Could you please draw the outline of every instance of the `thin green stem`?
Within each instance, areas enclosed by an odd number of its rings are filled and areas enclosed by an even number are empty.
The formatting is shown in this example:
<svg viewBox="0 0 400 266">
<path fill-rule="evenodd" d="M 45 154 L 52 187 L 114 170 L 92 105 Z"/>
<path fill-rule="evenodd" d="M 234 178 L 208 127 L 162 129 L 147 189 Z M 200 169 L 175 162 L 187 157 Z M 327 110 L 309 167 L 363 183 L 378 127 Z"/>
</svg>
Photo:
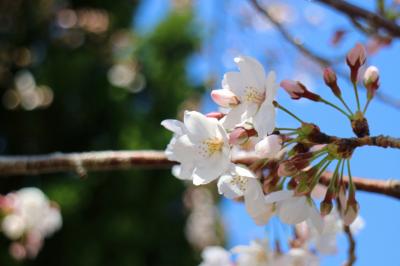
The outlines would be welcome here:
<svg viewBox="0 0 400 266">
<path fill-rule="evenodd" d="M 339 159 L 334 172 L 332 176 L 331 182 L 329 183 L 328 190 L 334 188 L 335 184 L 336 184 L 339 174 L 339 169 L 342 162 L 342 159 Z"/>
<path fill-rule="evenodd" d="M 320 177 L 322 174 L 330 164 L 333 161 L 328 159 L 329 157 L 329 155 L 322 160 L 323 161 L 324 161 L 321 167 L 319 168 L 321 168 L 317 174 L 315 176 L 312 181 L 311 185 L 311 189 L 312 189 L 316 186 L 319 181 Z"/>
<path fill-rule="evenodd" d="M 338 98 L 342 103 L 350 114 L 351 115 L 353 115 L 353 113 L 347 104 L 344 100 L 342 96 L 338 97 Z"/>
<path fill-rule="evenodd" d="M 332 103 L 322 98 L 321 97 L 320 101 L 334 108 L 339 111 L 343 114 L 349 119 L 351 119 L 350 115 L 343 110 L 343 109 Z"/>
<path fill-rule="evenodd" d="M 297 116 L 287 109 L 281 105 L 279 103 L 275 102 L 276 103 L 276 107 L 280 109 L 288 114 L 301 123 L 304 123 L 304 121 L 302 120 Z"/>
<path fill-rule="evenodd" d="M 313 155 L 313 156 L 310 163 L 314 161 L 318 158 L 325 154 L 327 151 L 325 150 L 323 150 L 319 152 Z"/>
<path fill-rule="evenodd" d="M 363 110 L 363 111 L 364 116 L 366 112 L 369 105 L 371 101 L 371 99 L 368 99 L 365 106 Z"/>
<path fill-rule="evenodd" d="M 352 178 L 351 171 L 350 163 L 350 159 L 347 159 L 347 167 L 349 178 L 349 189 L 350 191 L 354 191 L 355 190 L 354 185 Z"/>
<path fill-rule="evenodd" d="M 293 128 L 279 128 L 281 127 L 277 128 L 279 127 L 275 128 L 275 130 L 282 131 L 297 131 L 297 129 Z"/>
<path fill-rule="evenodd" d="M 359 97 L 358 93 L 357 86 L 356 82 L 353 83 L 353 88 L 354 90 L 357 103 L 357 108 L 359 112 L 361 110 Z"/>
</svg>

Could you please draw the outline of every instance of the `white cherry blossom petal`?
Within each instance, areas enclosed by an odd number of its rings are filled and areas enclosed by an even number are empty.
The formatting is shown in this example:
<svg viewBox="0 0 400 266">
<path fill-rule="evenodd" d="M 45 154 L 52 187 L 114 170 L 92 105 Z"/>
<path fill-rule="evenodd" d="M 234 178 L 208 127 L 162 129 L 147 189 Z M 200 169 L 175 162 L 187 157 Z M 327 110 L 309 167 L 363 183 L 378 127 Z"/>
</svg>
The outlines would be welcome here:
<svg viewBox="0 0 400 266">
<path fill-rule="evenodd" d="M 247 184 L 247 188 L 244 195 L 246 209 L 249 214 L 257 225 L 263 225 L 267 223 L 273 214 L 273 204 L 267 204 L 265 200 L 263 191 L 260 183 L 257 179 L 249 178 Z"/>
<path fill-rule="evenodd" d="M 294 197 L 278 203 L 277 208 L 277 213 L 279 217 L 282 221 L 283 222 L 287 224 L 297 224 L 306 220 L 309 216 L 309 207 L 306 196 L 301 196 L 299 197 Z"/>
<path fill-rule="evenodd" d="M 194 142 L 198 142 L 210 138 L 216 137 L 218 120 L 214 118 L 209 118 L 202 114 L 198 112 L 194 111 L 186 111 L 184 117 L 184 123 L 189 133 L 188 135 L 190 139 Z"/>
<path fill-rule="evenodd" d="M 161 125 L 165 127 L 168 130 L 178 135 L 180 135 L 184 134 L 185 127 L 183 123 L 181 121 L 172 119 L 166 119 L 161 122 Z"/>
<path fill-rule="evenodd" d="M 254 127 L 260 137 L 264 137 L 272 133 L 275 127 L 276 114 L 276 110 L 273 104 L 266 101 L 264 101 L 257 113 L 255 115 L 253 121 Z"/>
<path fill-rule="evenodd" d="M 235 62 L 238 66 L 240 71 L 246 79 L 246 84 L 253 86 L 260 89 L 264 87 L 265 73 L 263 66 L 256 60 L 254 58 L 246 56 L 239 56 L 234 59 Z"/>
</svg>

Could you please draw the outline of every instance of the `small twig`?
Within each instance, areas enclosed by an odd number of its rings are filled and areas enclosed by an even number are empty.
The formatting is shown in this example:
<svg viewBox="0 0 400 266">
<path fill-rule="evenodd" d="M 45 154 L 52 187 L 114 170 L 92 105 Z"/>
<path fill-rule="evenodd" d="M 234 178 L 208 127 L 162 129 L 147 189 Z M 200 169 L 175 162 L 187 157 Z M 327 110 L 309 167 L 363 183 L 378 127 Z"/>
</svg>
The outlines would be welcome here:
<svg viewBox="0 0 400 266">
<path fill-rule="evenodd" d="M 331 61 L 323 57 L 316 54 L 308 48 L 302 44 L 300 43 L 283 27 L 281 23 L 280 23 L 270 14 L 268 10 L 263 8 L 257 1 L 258 0 L 249 0 L 252 4 L 256 10 L 257 10 L 269 21 L 284 38 L 289 43 L 299 50 L 302 54 L 311 59 L 323 67 L 326 67 L 332 65 Z"/>
<path fill-rule="evenodd" d="M 343 228 L 346 235 L 349 243 L 348 254 L 348 259 L 344 265 L 347 266 L 351 266 L 355 263 L 356 259 L 355 251 L 356 247 L 356 243 L 354 239 L 351 231 L 349 226 L 344 225 L 344 228 Z"/>
<path fill-rule="evenodd" d="M 328 6 L 340 12 L 346 14 L 350 18 L 359 18 L 363 19 L 369 23 L 369 24 L 373 25 L 378 29 L 384 29 L 390 34 L 394 37 L 400 37 L 400 26 L 394 22 L 389 20 L 382 16 L 369 11 L 358 6 L 352 4 L 346 1 L 340 0 L 314 0 Z"/>
</svg>

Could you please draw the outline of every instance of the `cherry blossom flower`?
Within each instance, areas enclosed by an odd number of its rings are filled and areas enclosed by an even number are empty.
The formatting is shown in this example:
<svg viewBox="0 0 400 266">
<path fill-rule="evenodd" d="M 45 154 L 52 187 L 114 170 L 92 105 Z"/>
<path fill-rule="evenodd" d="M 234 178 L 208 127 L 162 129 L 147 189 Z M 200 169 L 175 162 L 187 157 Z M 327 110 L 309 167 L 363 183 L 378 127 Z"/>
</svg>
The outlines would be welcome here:
<svg viewBox="0 0 400 266">
<path fill-rule="evenodd" d="M 279 85 L 275 83 L 275 73 L 271 71 L 266 75 L 263 67 L 256 59 L 245 56 L 240 56 L 233 59 L 239 68 L 239 72 L 229 72 L 225 74 L 222 83 L 222 90 L 213 90 L 212 95 L 216 103 L 223 107 L 230 107 L 229 111 L 223 120 L 224 128 L 231 129 L 242 123 L 247 122 L 252 124 L 260 137 L 263 137 L 272 132 L 275 126 L 275 109 L 273 102 Z"/>
<path fill-rule="evenodd" d="M 171 140 L 166 150 L 166 154 L 169 160 L 177 161 L 181 163 L 181 169 L 176 174 L 183 179 L 193 179 L 193 183 L 196 185 L 206 184 L 214 180 L 227 171 L 230 165 L 230 148 L 228 140 L 228 136 L 221 124 L 217 119 L 207 117 L 200 113 L 195 111 L 186 111 L 184 117 L 184 123 L 174 120 L 164 120 L 161 124 L 167 129 L 174 132 L 174 136 Z"/>
<path fill-rule="evenodd" d="M 280 190 L 282 191 L 273 192 L 269 194 L 265 197 L 267 203 L 276 203 L 276 210 L 277 214 L 282 221 L 283 222 L 289 224 L 297 224 L 307 220 L 313 224 L 318 231 L 318 232 L 322 232 L 323 228 L 323 221 L 320 215 L 310 197 L 302 196 L 295 196 L 293 191 L 288 191 Z"/>
<path fill-rule="evenodd" d="M 233 265 L 230 260 L 230 254 L 228 251 L 221 247 L 217 246 L 209 246 L 204 249 L 201 256 L 202 256 L 203 262 L 198 266 L 233 266 Z"/>
<path fill-rule="evenodd" d="M 44 239 L 50 236 L 56 231 L 60 229 L 62 225 L 62 218 L 59 209 L 51 203 L 45 195 L 38 188 L 24 188 L 16 192 L 6 195 L 7 201 L 6 212 L 1 224 L 2 232 L 9 238 L 14 241 L 10 247 L 10 252 L 17 260 L 21 260 L 25 258 L 35 258 L 43 245 Z"/>
</svg>

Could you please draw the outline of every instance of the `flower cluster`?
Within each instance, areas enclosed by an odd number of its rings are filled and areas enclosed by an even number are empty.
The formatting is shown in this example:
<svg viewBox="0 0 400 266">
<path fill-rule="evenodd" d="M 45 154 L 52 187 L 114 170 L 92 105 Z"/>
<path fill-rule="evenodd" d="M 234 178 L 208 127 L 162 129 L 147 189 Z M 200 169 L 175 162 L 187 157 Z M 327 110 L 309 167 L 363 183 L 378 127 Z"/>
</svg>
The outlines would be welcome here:
<svg viewBox="0 0 400 266">
<path fill-rule="evenodd" d="M 334 208 L 334 201 L 344 225 L 349 226 L 357 218 L 359 207 L 355 195 L 356 189 L 351 176 L 350 160 L 356 146 L 322 133 L 317 125 L 305 122 L 274 99 L 279 87 L 273 70 L 266 74 L 262 65 L 252 57 L 240 56 L 234 59 L 240 71 L 227 72 L 222 79 L 222 88 L 211 92 L 212 99 L 221 107 L 222 112 L 215 112 L 204 115 L 196 111 L 185 111 L 183 121 L 173 120 L 164 120 L 161 124 L 175 134 L 166 149 L 167 158 L 180 164 L 172 169 L 175 176 L 184 180 L 192 180 L 194 185 L 202 185 L 217 180 L 219 193 L 230 199 L 244 200 L 247 211 L 257 225 L 266 225 L 273 215 L 277 215 L 283 223 L 296 225 L 305 221 L 320 233 L 324 232 L 324 217 L 330 214 Z M 360 68 L 366 62 L 365 49 L 358 43 L 349 53 L 346 60 L 350 70 L 349 79 L 352 81 L 357 101 L 357 110 L 353 113 L 343 98 L 334 71 L 329 68 L 325 69 L 323 76 L 325 83 L 344 106 L 346 110 L 311 91 L 299 81 L 284 80 L 279 84 L 294 100 L 306 98 L 315 102 L 321 102 L 343 113 L 349 120 L 355 134 L 359 137 L 367 136 L 369 132 L 365 112 L 379 85 L 379 75 L 376 67 L 369 67 L 364 75 L 364 85 L 367 90 L 367 101 L 363 110 L 361 110 L 357 87 Z M 324 195 L 318 207 L 312 193 L 320 182 L 329 165 L 335 165 Z M 301 123 L 298 128 L 277 128 L 275 122 L 276 109 L 283 111 Z M 345 168 L 348 174 L 348 186 L 345 185 Z"/>
<path fill-rule="evenodd" d="M 18 191 L 10 193 L 0 198 L 1 228 L 3 234 L 13 242 L 10 246 L 10 252 L 13 257 L 18 260 L 22 260 L 26 258 L 35 258 L 42 247 L 44 239 L 48 237 L 61 228 L 62 224 L 62 218 L 59 209 L 55 203 L 49 201 L 42 191 L 36 188 L 23 188 Z"/>
</svg>

